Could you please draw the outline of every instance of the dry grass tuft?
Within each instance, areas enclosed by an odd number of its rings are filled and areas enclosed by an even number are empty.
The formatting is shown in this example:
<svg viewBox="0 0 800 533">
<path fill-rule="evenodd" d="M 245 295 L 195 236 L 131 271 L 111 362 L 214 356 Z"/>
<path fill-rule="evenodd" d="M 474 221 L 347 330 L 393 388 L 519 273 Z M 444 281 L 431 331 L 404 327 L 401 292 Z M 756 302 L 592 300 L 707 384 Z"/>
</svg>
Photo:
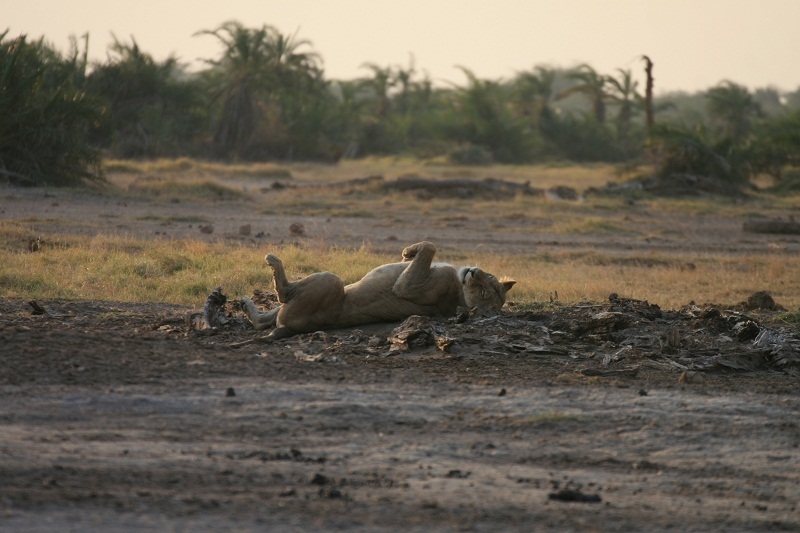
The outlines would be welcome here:
<svg viewBox="0 0 800 533">
<path fill-rule="evenodd" d="M 292 172 L 286 167 L 270 163 L 234 164 L 227 164 L 197 160 L 188 158 L 178 158 L 176 159 L 159 159 L 152 161 L 108 160 L 104 161 L 103 166 L 104 172 L 112 175 L 117 174 L 191 174 L 196 175 L 200 174 L 277 179 L 292 179 Z"/>
<path fill-rule="evenodd" d="M 137 179 L 128 185 L 128 192 L 135 195 L 142 196 L 167 197 L 171 199 L 218 200 L 234 200 L 243 197 L 242 191 L 209 179 L 178 179 L 158 177 L 146 177 Z"/>
</svg>

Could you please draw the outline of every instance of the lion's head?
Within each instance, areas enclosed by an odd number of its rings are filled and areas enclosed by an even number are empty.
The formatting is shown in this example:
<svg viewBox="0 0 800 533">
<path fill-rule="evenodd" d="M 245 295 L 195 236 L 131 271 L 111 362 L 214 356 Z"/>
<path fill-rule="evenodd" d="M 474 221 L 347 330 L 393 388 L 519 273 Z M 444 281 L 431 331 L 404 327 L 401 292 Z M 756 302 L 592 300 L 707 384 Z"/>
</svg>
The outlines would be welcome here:
<svg viewBox="0 0 800 533">
<path fill-rule="evenodd" d="M 464 298 L 468 307 L 475 307 L 499 309 L 503 306 L 506 300 L 506 294 L 516 282 L 512 280 L 507 280 L 501 281 L 491 274 L 487 273 L 476 267 L 464 267 L 459 272 L 459 277 L 462 281 Z"/>
</svg>

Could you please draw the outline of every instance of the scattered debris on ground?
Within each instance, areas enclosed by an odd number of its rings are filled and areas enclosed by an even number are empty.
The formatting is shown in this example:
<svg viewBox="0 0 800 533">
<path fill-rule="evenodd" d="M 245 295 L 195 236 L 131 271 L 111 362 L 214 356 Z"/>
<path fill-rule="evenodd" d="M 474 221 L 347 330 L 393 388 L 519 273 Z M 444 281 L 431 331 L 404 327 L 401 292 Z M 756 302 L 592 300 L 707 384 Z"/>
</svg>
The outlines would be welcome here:
<svg viewBox="0 0 800 533">
<path fill-rule="evenodd" d="M 749 220 L 743 223 L 743 231 L 749 233 L 777 234 L 794 235 L 800 235 L 800 224 L 794 220 L 779 220 Z"/>
<path fill-rule="evenodd" d="M 706 176 L 683 174 L 673 174 L 668 176 L 648 175 L 620 183 L 610 182 L 606 186 L 586 189 L 585 195 L 613 196 L 618 195 L 634 195 L 643 192 L 657 196 L 672 197 L 697 196 L 722 196 L 744 198 L 746 194 L 741 187 L 722 180 Z"/>
<path fill-rule="evenodd" d="M 534 196 L 544 196 L 544 190 L 529 186 L 530 182 L 520 183 L 489 177 L 482 180 L 451 178 L 453 179 L 429 179 L 414 174 L 401 176 L 394 180 L 384 182 L 382 188 L 387 191 L 398 191 L 413 192 L 420 197 L 445 197 L 468 198 L 476 197 L 487 198 L 510 199 L 517 195 Z"/>
<path fill-rule="evenodd" d="M 281 340 L 281 345 L 294 347 L 301 360 L 314 361 L 352 356 L 393 355 L 429 351 L 432 356 L 445 354 L 476 359 L 483 357 L 528 357 L 569 362 L 576 374 L 587 376 L 635 376 L 644 368 L 689 372 L 772 370 L 794 372 L 800 371 L 800 338 L 796 328 L 773 323 L 768 319 L 785 310 L 766 291 L 759 291 L 740 304 L 729 306 L 691 303 L 677 310 L 662 310 L 655 304 L 611 294 L 607 302 L 564 305 L 554 302 L 538 311 L 501 312 L 463 308 L 454 318 L 412 316 L 398 326 L 376 325 L 353 329 L 301 335 Z M 243 336 L 262 337 L 265 333 L 249 331 L 236 301 L 220 308 L 221 294 L 217 288 L 209 297 L 205 313 L 206 321 L 215 332 L 239 346 L 250 343 Z M 269 310 L 278 305 L 276 295 L 258 290 L 253 296 L 254 301 Z M 382 336 L 369 335 L 363 330 L 381 328 L 388 331 Z"/>
</svg>

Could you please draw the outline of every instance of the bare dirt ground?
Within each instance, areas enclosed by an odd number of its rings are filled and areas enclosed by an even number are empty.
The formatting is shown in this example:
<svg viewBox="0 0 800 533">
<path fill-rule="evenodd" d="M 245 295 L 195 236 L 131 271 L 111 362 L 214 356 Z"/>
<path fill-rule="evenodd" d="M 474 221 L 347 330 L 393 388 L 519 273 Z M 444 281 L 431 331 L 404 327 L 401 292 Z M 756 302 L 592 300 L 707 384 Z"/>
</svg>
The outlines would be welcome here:
<svg viewBox="0 0 800 533">
<path fill-rule="evenodd" d="M 800 338 L 797 326 L 779 322 L 773 309 L 691 305 L 666 311 L 641 301 L 612 297 L 605 303 L 546 306 L 541 312 L 506 312 L 302 335 L 270 344 L 258 342 L 235 349 L 230 345 L 253 339 L 230 304 L 231 324 L 214 330 L 196 330 L 186 315 L 200 310 L 165 304 L 51 301 L 0 300 L 0 531 L 583 531 L 798 531 L 800 524 Z M 107 196 L 61 191 L 5 190 L 1 215 L 10 219 L 36 215 L 41 231 L 97 232 L 97 217 L 113 215 L 112 231 L 156 238 L 198 237 L 197 227 L 160 220 L 200 210 L 214 221 L 216 238 L 250 222 L 265 244 L 287 238 L 286 227 L 298 217 L 266 216 L 232 203 L 207 206 L 117 200 Z M 372 227 L 357 219 L 301 219 L 328 242 L 344 246 L 369 240 L 391 251 L 428 237 L 424 223 Z M 546 231 L 479 233 L 466 222 L 446 228 L 449 245 L 501 248 L 585 246 L 582 236 L 547 236 Z M 753 252 L 775 243 L 728 230 L 737 222 L 706 218 L 703 230 L 651 243 L 663 251 L 673 247 Z M 625 241 L 625 235 L 591 245 L 622 252 L 648 243 Z M 658 216 L 651 223 L 685 229 L 699 221 Z M 797 239 L 783 238 L 777 244 L 796 254 Z"/>
<path fill-rule="evenodd" d="M 195 202 L 166 197 L 157 201 L 69 190 L 0 189 L 0 217 L 25 221 L 42 233 L 89 235 L 103 234 L 161 239 L 237 240 L 265 246 L 278 243 L 315 241 L 342 247 L 358 247 L 365 244 L 374 250 L 396 255 L 409 243 L 429 240 L 446 249 L 510 253 L 534 253 L 586 249 L 641 258 L 653 253 L 764 254 L 779 252 L 793 255 L 800 254 L 800 238 L 796 235 L 759 235 L 742 232 L 742 218 L 700 214 L 665 213 L 649 209 L 646 203 L 630 205 L 623 214 L 615 209 L 593 210 L 585 217 L 615 224 L 621 231 L 608 232 L 600 237 L 595 233 L 553 231 L 553 217 L 524 217 L 512 206 L 494 214 L 489 224 L 483 217 L 460 213 L 455 216 L 434 212 L 423 214 L 420 209 L 405 210 L 388 200 L 370 217 L 348 216 L 264 214 L 264 204 L 274 196 L 269 187 L 257 188 L 250 184 L 242 201 Z M 291 224 L 300 224 L 305 230 L 303 239 L 289 232 Z M 775 211 L 771 217 L 797 217 L 796 211 Z M 250 234 L 243 237 L 237 232 L 242 225 L 251 225 Z M 202 226 L 213 228 L 211 233 L 200 232 Z M 424 199 L 415 205 L 426 208 Z"/>
</svg>

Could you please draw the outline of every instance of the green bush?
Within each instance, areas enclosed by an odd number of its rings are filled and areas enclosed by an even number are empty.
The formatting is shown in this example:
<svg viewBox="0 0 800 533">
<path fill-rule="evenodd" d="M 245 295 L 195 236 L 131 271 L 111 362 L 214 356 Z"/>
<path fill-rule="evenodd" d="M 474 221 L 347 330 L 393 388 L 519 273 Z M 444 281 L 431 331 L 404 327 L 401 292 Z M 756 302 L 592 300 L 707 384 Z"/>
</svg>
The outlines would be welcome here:
<svg viewBox="0 0 800 533">
<path fill-rule="evenodd" d="M 170 57 L 162 62 L 155 61 L 150 54 L 143 52 L 133 38 L 130 44 L 115 39 L 109 48 L 108 59 L 104 64 L 95 64 L 86 81 L 87 91 L 101 102 L 106 111 L 93 131 L 93 141 L 113 157 L 123 158 L 144 157 L 173 157 L 201 152 L 193 143 L 202 140 L 201 132 L 208 117 L 203 110 L 204 103 L 199 83 L 184 71 L 176 58 Z"/>
<path fill-rule="evenodd" d="M 88 144 L 88 136 L 91 126 L 100 119 L 101 107 L 81 90 L 85 63 L 78 59 L 77 48 L 67 60 L 40 40 L 30 43 L 24 35 L 13 39 L 6 39 L 7 31 L 0 34 L 0 117 L 0 178 L 17 185 L 75 185 L 85 180 L 101 180 L 99 151 Z"/>
<path fill-rule="evenodd" d="M 749 171 L 743 160 L 743 151 L 740 147 L 733 145 L 730 138 L 714 139 L 702 125 L 692 128 L 669 125 L 657 125 L 652 132 L 652 139 L 659 147 L 659 173 L 663 178 L 675 174 L 686 174 L 711 177 L 723 181 L 741 184 L 749 178 Z"/>
</svg>

